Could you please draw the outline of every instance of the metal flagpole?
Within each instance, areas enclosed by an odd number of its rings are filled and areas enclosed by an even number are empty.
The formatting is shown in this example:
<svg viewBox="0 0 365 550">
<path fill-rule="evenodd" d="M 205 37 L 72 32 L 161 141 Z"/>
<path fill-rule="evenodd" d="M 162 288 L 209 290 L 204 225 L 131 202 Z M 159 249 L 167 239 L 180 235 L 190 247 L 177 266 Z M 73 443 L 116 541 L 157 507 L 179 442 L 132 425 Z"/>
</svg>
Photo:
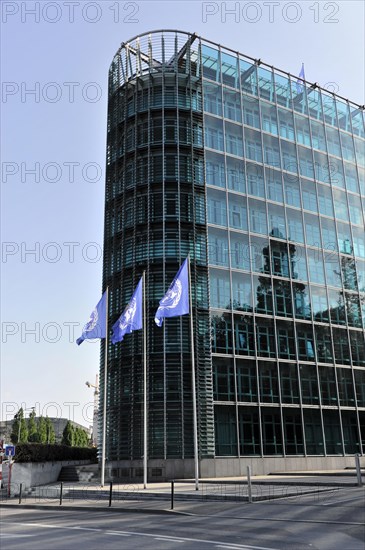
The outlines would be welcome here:
<svg viewBox="0 0 365 550">
<path fill-rule="evenodd" d="M 143 271 L 143 393 L 144 391 L 143 400 L 143 481 L 144 489 L 148 488 L 147 487 L 147 431 L 147 366 L 146 364 L 147 350 L 146 341 L 147 343 L 146 332 L 146 278 L 145 271 Z"/>
<path fill-rule="evenodd" d="M 192 389 L 193 411 L 193 428 L 194 450 L 194 459 L 195 481 L 195 489 L 199 491 L 199 475 L 198 452 L 198 441 L 197 418 L 196 390 L 195 369 L 194 342 L 193 319 L 192 299 L 191 284 L 190 252 L 188 258 L 189 291 L 190 326 L 191 348 L 192 379 Z"/>
<path fill-rule="evenodd" d="M 105 330 L 106 328 L 105 343 L 105 347 L 104 378 L 103 404 L 103 412 L 102 435 L 102 450 L 101 473 L 101 486 L 104 487 L 105 477 L 105 472 L 106 450 L 106 411 L 107 389 L 107 374 L 108 352 L 108 286 L 106 289 L 106 323 Z"/>
</svg>

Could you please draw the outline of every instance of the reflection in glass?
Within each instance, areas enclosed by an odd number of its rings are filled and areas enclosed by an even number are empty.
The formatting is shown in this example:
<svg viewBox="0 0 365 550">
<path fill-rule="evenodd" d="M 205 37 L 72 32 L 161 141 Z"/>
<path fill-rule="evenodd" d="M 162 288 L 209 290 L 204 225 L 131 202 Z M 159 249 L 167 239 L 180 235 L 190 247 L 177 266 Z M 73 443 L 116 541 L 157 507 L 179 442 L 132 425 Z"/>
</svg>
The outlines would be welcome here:
<svg viewBox="0 0 365 550">
<path fill-rule="evenodd" d="M 348 334 L 346 329 L 338 328 L 333 328 L 333 337 L 335 356 L 335 360 L 337 364 L 343 364 L 345 365 L 350 364 L 350 352 L 349 345 Z"/>
<path fill-rule="evenodd" d="M 327 295 L 325 287 L 311 285 L 311 300 L 313 316 L 314 320 L 320 322 L 329 322 L 329 312 L 328 308 Z"/>
<path fill-rule="evenodd" d="M 256 331 L 257 355 L 263 357 L 270 357 L 275 358 L 276 354 L 275 339 L 273 328 L 272 320 L 267 319 L 259 317 L 255 317 Z"/>
<path fill-rule="evenodd" d="M 235 349 L 235 353 L 238 355 L 242 355 L 255 356 L 254 329 L 253 317 L 246 315 L 234 315 L 234 327 Z"/>
<path fill-rule="evenodd" d="M 248 360 L 236 358 L 236 362 L 237 384 L 237 397 L 238 401 L 249 402 L 257 402 L 258 398 L 257 389 L 256 366 L 256 362 L 252 359 Z"/>
<path fill-rule="evenodd" d="M 280 380 L 281 396 L 282 403 L 288 403 L 290 404 L 299 403 L 299 389 L 298 376 L 297 365 L 292 363 L 279 363 L 280 376 Z"/>
<path fill-rule="evenodd" d="M 295 317 L 299 319 L 311 319 L 311 308 L 309 298 L 308 286 L 300 283 L 292 283 L 293 292 L 293 296 L 294 308 Z"/>
<path fill-rule="evenodd" d="M 278 373 L 277 366 L 276 362 L 262 361 L 258 361 L 258 367 L 260 386 L 260 399 L 262 402 L 279 403 Z"/>
<path fill-rule="evenodd" d="M 292 322 L 282 321 L 276 320 L 277 339 L 278 349 L 278 354 L 279 358 L 284 359 L 295 359 L 296 356 L 295 349 L 294 327 Z"/>
<path fill-rule="evenodd" d="M 301 364 L 299 367 L 301 386 L 302 396 L 302 400 L 303 404 L 315 405 L 319 405 L 319 393 L 318 386 L 317 371 L 315 365 L 305 365 Z"/>
<path fill-rule="evenodd" d="M 211 269 L 209 270 L 210 280 L 210 293 L 211 307 L 227 309 L 230 308 L 231 301 L 230 290 L 230 283 L 229 272 L 224 270 Z"/>
<path fill-rule="evenodd" d="M 233 302 L 232 305 L 234 310 L 252 311 L 253 307 L 252 293 L 251 282 L 251 275 L 243 273 L 232 272 L 232 298 Z"/>
<path fill-rule="evenodd" d="M 211 325 L 211 333 L 212 353 L 219 353 L 232 354 L 232 330 L 231 315 L 227 313 L 221 314 L 218 312 L 212 312 Z"/>
<path fill-rule="evenodd" d="M 333 359 L 332 340 L 331 335 L 330 328 L 325 326 L 319 325 L 315 325 L 316 349 L 318 362 L 323 363 L 333 363 Z"/>
<path fill-rule="evenodd" d="M 321 393 L 322 405 L 337 405 L 337 395 L 335 375 L 335 371 L 333 367 L 319 366 L 319 374 Z"/>
<path fill-rule="evenodd" d="M 253 297 L 255 306 L 255 310 L 257 313 L 272 314 L 273 312 L 272 296 L 271 279 L 268 277 L 263 276 L 259 276 L 253 275 Z"/>
</svg>

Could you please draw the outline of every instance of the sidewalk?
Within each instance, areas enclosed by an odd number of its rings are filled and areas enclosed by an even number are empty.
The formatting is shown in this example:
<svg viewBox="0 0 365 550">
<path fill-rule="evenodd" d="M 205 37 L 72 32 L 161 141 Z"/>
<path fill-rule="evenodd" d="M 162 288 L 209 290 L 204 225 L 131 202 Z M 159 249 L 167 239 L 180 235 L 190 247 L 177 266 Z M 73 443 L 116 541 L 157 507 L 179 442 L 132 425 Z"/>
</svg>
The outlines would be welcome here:
<svg viewBox="0 0 365 550">
<path fill-rule="evenodd" d="M 252 477 L 252 487 L 249 493 L 246 477 L 236 477 L 217 479 L 202 479 L 199 483 L 199 491 L 196 491 L 194 480 L 174 480 L 173 510 L 186 511 L 209 504 L 209 510 L 218 508 L 241 507 L 249 502 L 272 501 L 290 497 L 293 503 L 299 503 L 304 499 L 315 503 L 323 502 L 332 495 L 346 488 L 357 487 L 356 471 L 350 474 L 346 471 L 328 471 L 324 472 L 294 472 Z M 22 492 L 22 497 L 2 498 L 0 506 L 23 508 L 54 509 L 64 508 L 73 510 L 80 509 L 96 510 L 105 509 L 123 512 L 134 511 L 163 514 L 171 513 L 172 503 L 172 482 L 149 483 L 145 490 L 142 484 L 113 484 L 111 489 L 109 484 L 103 487 L 94 483 L 62 483 L 62 500 L 61 497 L 61 482 L 36 487 Z M 110 488 L 112 493 L 110 502 Z"/>
</svg>

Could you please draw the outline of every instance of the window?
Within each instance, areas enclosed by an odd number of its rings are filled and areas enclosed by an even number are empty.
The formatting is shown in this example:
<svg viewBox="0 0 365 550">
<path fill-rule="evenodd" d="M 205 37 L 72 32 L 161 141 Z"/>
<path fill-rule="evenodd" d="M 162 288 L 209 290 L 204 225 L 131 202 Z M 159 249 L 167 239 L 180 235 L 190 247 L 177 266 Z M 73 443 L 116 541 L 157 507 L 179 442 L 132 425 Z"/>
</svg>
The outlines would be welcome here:
<svg viewBox="0 0 365 550">
<path fill-rule="evenodd" d="M 229 223 L 230 227 L 237 229 L 246 230 L 248 229 L 246 197 L 235 195 L 230 193 L 228 198 L 229 202 Z"/>
<path fill-rule="evenodd" d="M 208 188 L 207 191 L 208 220 L 208 222 L 216 225 L 227 226 L 227 218 L 226 197 L 226 193 L 217 191 Z"/>
<path fill-rule="evenodd" d="M 253 323 L 253 318 L 249 316 L 241 316 L 235 315 L 234 320 L 235 353 L 239 355 L 244 355 L 255 356 L 254 334 Z"/>
<path fill-rule="evenodd" d="M 267 227 L 266 212 L 266 206 L 264 202 L 258 201 L 249 198 L 250 225 L 251 231 L 257 233 L 267 235 L 267 231 L 268 231 Z"/>
</svg>

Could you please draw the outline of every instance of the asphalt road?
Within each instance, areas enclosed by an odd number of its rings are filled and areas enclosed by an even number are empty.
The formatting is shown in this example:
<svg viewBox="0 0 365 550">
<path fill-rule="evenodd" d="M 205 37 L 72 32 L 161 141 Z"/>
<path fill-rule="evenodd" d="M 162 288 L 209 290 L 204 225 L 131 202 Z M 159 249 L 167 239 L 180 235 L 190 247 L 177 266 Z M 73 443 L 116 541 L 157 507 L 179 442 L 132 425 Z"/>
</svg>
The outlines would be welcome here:
<svg viewBox="0 0 365 550">
<path fill-rule="evenodd" d="M 300 500 L 290 499 L 252 504 L 244 503 L 180 503 L 174 513 L 161 515 L 131 511 L 127 513 L 107 510 L 52 510 L 20 509 L 15 506 L 1 508 L 1 518 L 2 522 L 0 540 L 1 548 L 21 550 L 65 550 L 84 547 L 90 550 L 144 549 L 153 550 L 177 549 L 186 550 L 208 549 L 295 550 L 365 550 L 365 524 L 364 489 L 350 488 L 337 492 L 330 493 L 324 501 L 316 502 L 309 496 L 303 496 Z"/>
</svg>

